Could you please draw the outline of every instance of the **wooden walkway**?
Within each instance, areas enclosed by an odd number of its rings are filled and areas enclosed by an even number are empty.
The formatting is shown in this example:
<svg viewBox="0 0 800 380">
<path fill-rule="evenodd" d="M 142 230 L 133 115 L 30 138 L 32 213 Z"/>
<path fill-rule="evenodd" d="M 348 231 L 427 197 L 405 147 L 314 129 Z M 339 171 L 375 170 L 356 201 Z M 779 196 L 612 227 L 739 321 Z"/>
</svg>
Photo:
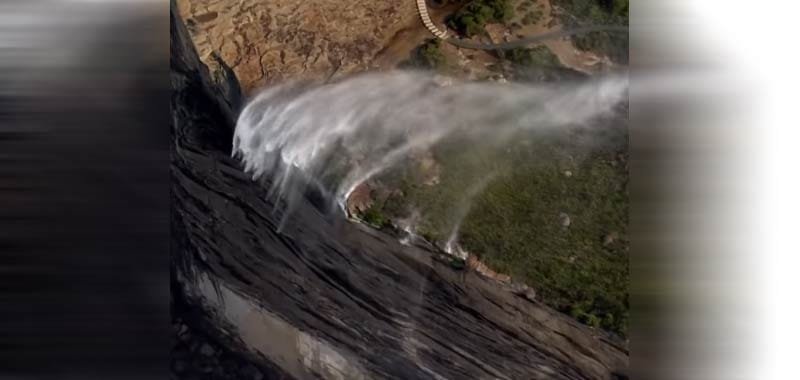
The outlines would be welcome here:
<svg viewBox="0 0 800 380">
<path fill-rule="evenodd" d="M 447 40 L 447 30 L 441 30 L 434 24 L 430 18 L 427 7 L 426 0 L 416 0 L 418 11 L 423 23 L 428 30 L 435 36 L 440 39 Z"/>
<path fill-rule="evenodd" d="M 426 0 L 415 0 L 421 20 L 430 33 L 438 38 L 461 48 L 485 50 L 506 50 L 538 43 L 544 40 L 564 37 L 572 35 L 603 31 L 606 32 L 628 32 L 628 26 L 604 25 L 585 26 L 567 30 L 557 30 L 523 38 L 517 40 L 492 44 L 481 43 L 455 37 L 449 38 L 447 29 L 439 29 L 432 21 L 428 12 Z"/>
</svg>

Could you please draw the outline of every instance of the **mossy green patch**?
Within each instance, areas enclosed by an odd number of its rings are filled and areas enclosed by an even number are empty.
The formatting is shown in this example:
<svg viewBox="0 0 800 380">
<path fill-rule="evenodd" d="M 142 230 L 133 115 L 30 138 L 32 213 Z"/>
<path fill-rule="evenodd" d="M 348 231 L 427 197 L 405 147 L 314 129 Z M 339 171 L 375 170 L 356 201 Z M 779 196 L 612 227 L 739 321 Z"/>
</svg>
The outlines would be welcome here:
<svg viewBox="0 0 800 380">
<path fill-rule="evenodd" d="M 434 185 L 424 185 L 416 164 L 409 162 L 385 174 L 380 180 L 386 186 L 400 190 L 394 198 L 390 198 L 381 209 L 381 218 L 370 216 L 375 225 L 383 218 L 394 219 L 407 217 L 413 211 L 418 212 L 417 233 L 442 246 L 451 235 L 457 219 L 466 214 L 459 233 L 459 245 L 477 255 L 496 271 L 507 274 L 534 287 L 544 302 L 584 323 L 623 335 L 627 333 L 628 309 L 628 253 L 627 232 L 628 214 L 627 173 L 624 156 L 627 148 L 627 134 L 621 130 L 610 134 L 588 131 L 577 131 L 547 135 L 516 136 L 509 145 L 499 146 L 468 144 L 465 138 L 453 138 L 436 146 L 432 153 L 439 166 L 439 182 Z M 465 196 L 471 188 L 488 177 L 492 179 L 471 199 Z M 587 147 L 580 141 L 604 141 Z M 564 216 L 570 220 L 567 226 L 564 222 Z"/>
</svg>

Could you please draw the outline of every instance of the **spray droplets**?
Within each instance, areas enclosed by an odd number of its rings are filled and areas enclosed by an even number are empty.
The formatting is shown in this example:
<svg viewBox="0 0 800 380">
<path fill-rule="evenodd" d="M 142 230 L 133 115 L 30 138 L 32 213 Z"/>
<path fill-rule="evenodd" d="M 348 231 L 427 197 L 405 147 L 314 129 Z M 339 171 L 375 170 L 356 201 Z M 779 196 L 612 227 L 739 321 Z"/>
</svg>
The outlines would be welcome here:
<svg viewBox="0 0 800 380">
<path fill-rule="evenodd" d="M 627 96 L 627 78 L 615 76 L 579 83 L 538 85 L 456 82 L 444 86 L 431 75 L 417 72 L 392 72 L 357 76 L 335 83 L 315 86 L 294 84 L 271 87 L 253 98 L 240 115 L 235 131 L 233 155 L 241 158 L 247 171 L 257 178 L 266 178 L 274 196 L 290 197 L 297 192 L 296 184 L 312 185 L 326 195 L 330 203 L 343 209 L 348 196 L 357 186 L 403 161 L 412 153 L 427 150 L 450 135 L 484 144 L 505 145 L 519 131 L 537 132 L 584 125 L 594 118 L 611 113 L 614 107 Z M 454 223 L 454 237 L 459 222 Z M 466 198 L 470 189 L 464 189 Z"/>
</svg>

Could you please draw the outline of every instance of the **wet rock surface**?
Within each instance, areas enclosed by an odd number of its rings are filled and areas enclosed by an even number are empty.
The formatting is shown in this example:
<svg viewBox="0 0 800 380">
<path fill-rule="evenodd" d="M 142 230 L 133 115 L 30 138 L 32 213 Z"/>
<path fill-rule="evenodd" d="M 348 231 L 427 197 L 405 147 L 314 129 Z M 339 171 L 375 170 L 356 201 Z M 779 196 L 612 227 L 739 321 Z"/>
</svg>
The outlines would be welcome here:
<svg viewBox="0 0 800 380">
<path fill-rule="evenodd" d="M 289 375 L 284 373 L 278 368 L 273 365 L 265 364 L 265 360 L 257 360 L 240 351 L 233 350 L 228 346 L 236 346 L 231 342 L 223 342 L 202 328 L 189 327 L 188 322 L 178 317 L 173 319 L 173 345 L 171 351 L 171 358 L 170 371 L 172 379 L 212 379 L 216 380 L 237 379 L 245 380 L 292 379 Z M 197 323 L 200 327 L 205 325 Z"/>
<path fill-rule="evenodd" d="M 324 213 L 309 194 L 297 201 L 289 214 L 285 204 L 268 197 L 265 183 L 255 182 L 229 154 L 234 114 L 192 47 L 173 4 L 171 57 L 173 154 L 171 171 L 173 180 L 172 251 L 173 281 L 185 281 L 176 288 L 193 286 L 193 273 L 201 272 L 241 294 L 295 332 L 290 338 L 267 334 L 247 337 L 264 348 L 286 345 L 288 357 L 267 357 L 252 346 L 243 357 L 255 358 L 248 365 L 229 358 L 228 353 L 246 351 L 237 331 L 250 331 L 264 319 L 241 319 L 249 325 L 229 326 L 207 311 L 200 300 L 187 294 L 187 303 L 198 307 L 182 316 L 183 320 L 195 318 L 212 321 L 201 330 L 230 337 L 226 342 L 191 338 L 186 342 L 177 342 L 173 361 L 174 373 L 188 373 L 180 378 L 259 378 L 272 378 L 262 369 L 277 361 L 283 363 L 279 371 L 305 374 L 307 378 L 348 378 L 334 371 L 318 370 L 315 363 L 324 362 L 358 368 L 363 378 L 388 379 L 609 379 L 628 370 L 628 349 L 599 331 L 578 324 L 519 291 L 470 271 L 457 270 L 434 259 L 432 253 L 422 247 L 401 245 L 396 238 L 347 221 L 341 216 Z M 203 336 L 176 320 L 176 336 Z"/>
</svg>

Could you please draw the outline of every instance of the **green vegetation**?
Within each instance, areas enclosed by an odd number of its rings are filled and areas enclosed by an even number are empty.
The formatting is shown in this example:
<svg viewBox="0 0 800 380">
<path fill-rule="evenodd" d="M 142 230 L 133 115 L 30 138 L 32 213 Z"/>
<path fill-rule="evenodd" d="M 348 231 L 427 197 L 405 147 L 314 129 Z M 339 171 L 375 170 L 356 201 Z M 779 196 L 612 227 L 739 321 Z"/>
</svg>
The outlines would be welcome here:
<svg viewBox="0 0 800 380">
<path fill-rule="evenodd" d="M 361 219 L 365 222 L 376 227 L 381 228 L 385 227 L 391 224 L 390 219 L 386 217 L 382 211 L 382 207 L 375 204 L 373 204 L 366 210 L 360 215 Z"/>
<path fill-rule="evenodd" d="M 628 322 L 628 257 L 627 226 L 628 218 L 627 171 L 623 154 L 627 148 L 627 134 L 621 130 L 601 136 L 597 131 L 584 131 L 556 136 L 517 136 L 511 146 L 475 146 L 473 140 L 469 150 L 463 148 L 465 140 L 454 138 L 444 142 L 433 150 L 433 156 L 440 167 L 438 184 L 422 185 L 425 175 L 412 160 L 378 179 L 385 187 L 398 190 L 384 202 L 380 211 L 368 211 L 369 219 L 378 225 L 382 220 L 408 217 L 413 209 L 422 214 L 416 225 L 419 235 L 441 245 L 447 240 L 460 213 L 471 204 L 459 234 L 460 245 L 468 251 L 476 254 L 493 269 L 531 285 L 544 302 L 586 324 L 625 335 Z M 464 198 L 466 190 L 491 174 L 493 178 L 472 202 Z M 513 59 L 526 62 L 536 55 L 526 49 L 515 53 Z M 605 141 L 604 145 L 588 149 L 580 144 L 586 141 Z M 567 227 L 563 220 L 564 214 L 571 220 Z"/>
<path fill-rule="evenodd" d="M 554 3 L 566 9 L 566 14 L 562 15 L 561 21 L 567 26 L 584 25 L 628 25 L 629 17 L 629 0 L 554 0 Z M 583 50 L 594 51 L 609 55 L 615 61 L 627 63 L 628 49 L 628 35 L 623 33 L 615 33 L 598 32 L 575 36 L 571 37 L 576 47 Z"/>
<path fill-rule="evenodd" d="M 429 39 L 416 48 L 412 56 L 407 60 L 401 63 L 398 67 L 410 69 L 419 69 L 432 70 L 440 72 L 444 72 L 450 70 L 451 66 L 445 54 L 442 50 L 442 42 L 438 39 Z"/>
<path fill-rule="evenodd" d="M 539 10 L 534 10 L 527 12 L 521 21 L 524 25 L 531 25 L 535 24 L 540 20 L 543 15 L 543 13 Z"/>
<path fill-rule="evenodd" d="M 461 244 L 469 251 L 478 253 L 489 266 L 502 273 L 507 273 L 534 286 L 544 302 L 584 323 L 625 335 L 628 318 L 628 261 L 627 244 L 618 239 L 624 239 L 627 224 L 628 200 L 625 189 L 626 177 L 621 164 L 606 154 L 593 155 L 572 168 L 573 176 L 567 177 L 558 165 L 534 165 L 524 158 L 529 154 L 520 151 L 514 160 L 516 167 L 510 175 L 502 177 L 492 184 L 476 202 L 461 231 Z M 569 217 L 570 223 L 566 228 L 561 219 L 562 213 Z"/>
<path fill-rule="evenodd" d="M 594 24 L 618 24 L 627 23 L 629 15 L 629 0 L 554 0 L 555 4 L 563 7 L 568 13 L 581 20 L 590 22 Z"/>
<path fill-rule="evenodd" d="M 579 77 L 581 74 L 564 67 L 556 55 L 545 46 L 541 45 L 530 48 L 517 48 L 504 52 L 501 56 L 503 64 L 503 72 L 506 77 L 512 80 L 522 82 L 550 82 Z"/>
<path fill-rule="evenodd" d="M 485 33 L 485 25 L 489 23 L 504 23 L 510 20 L 514 14 L 514 10 L 510 0 L 472 0 L 456 12 L 448 21 L 448 25 L 462 34 L 469 37 Z"/>
<path fill-rule="evenodd" d="M 545 46 L 540 45 L 532 48 L 514 48 L 505 53 L 505 58 L 513 64 L 527 67 L 534 66 L 542 66 L 557 67 L 561 65 L 559 59 Z"/>
<path fill-rule="evenodd" d="M 441 50 L 441 43 L 439 39 L 429 39 L 417 49 L 416 62 L 418 67 L 429 69 L 439 70 L 444 69 L 447 65 L 447 61 L 445 56 Z"/>
<path fill-rule="evenodd" d="M 465 269 L 466 265 L 466 264 L 465 260 L 458 258 L 452 257 L 449 263 L 452 268 L 457 270 L 461 270 Z"/>
<path fill-rule="evenodd" d="M 529 0 L 525 0 L 527 1 L 520 1 L 519 5 L 516 8 L 517 11 L 524 11 L 528 10 L 534 6 L 535 2 L 536 1 Z"/>
</svg>

